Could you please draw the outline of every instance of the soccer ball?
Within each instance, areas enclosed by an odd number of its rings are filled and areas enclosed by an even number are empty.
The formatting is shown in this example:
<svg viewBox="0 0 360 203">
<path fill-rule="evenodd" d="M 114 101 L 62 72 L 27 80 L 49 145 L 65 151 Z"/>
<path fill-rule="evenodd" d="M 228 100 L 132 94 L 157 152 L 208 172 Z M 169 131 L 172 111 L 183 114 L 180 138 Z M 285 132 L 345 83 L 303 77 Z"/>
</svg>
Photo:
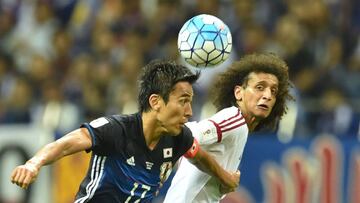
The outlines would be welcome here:
<svg viewBox="0 0 360 203">
<path fill-rule="evenodd" d="M 231 33 L 227 25 L 222 21 L 218 18 L 214 16 L 206 14 L 202 14 L 194 17 L 187 21 L 182 27 L 179 33 L 178 38 L 178 48 L 181 55 L 185 61 L 193 66 L 198 67 L 208 67 L 218 65 L 225 61 L 228 57 L 231 51 L 232 45 L 232 38 Z"/>
</svg>

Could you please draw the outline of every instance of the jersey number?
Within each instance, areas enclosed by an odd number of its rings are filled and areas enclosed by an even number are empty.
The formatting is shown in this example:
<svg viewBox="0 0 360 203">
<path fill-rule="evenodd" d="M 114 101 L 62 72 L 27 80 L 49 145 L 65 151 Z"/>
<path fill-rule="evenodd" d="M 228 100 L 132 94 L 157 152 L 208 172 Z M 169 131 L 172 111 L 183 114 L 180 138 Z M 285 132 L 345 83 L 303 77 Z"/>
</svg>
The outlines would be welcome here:
<svg viewBox="0 0 360 203">
<path fill-rule="evenodd" d="M 137 203 L 141 201 L 140 200 L 144 198 L 146 194 L 151 188 L 150 186 L 145 185 L 139 184 L 135 182 L 134 185 L 134 186 L 131 191 L 131 196 L 128 197 L 125 202 L 126 203 L 130 202 L 131 198 L 134 196 L 135 191 L 139 186 L 140 185 L 141 185 L 141 188 L 144 189 L 144 190 L 141 195 L 140 199 L 138 199 L 133 203 Z"/>
</svg>

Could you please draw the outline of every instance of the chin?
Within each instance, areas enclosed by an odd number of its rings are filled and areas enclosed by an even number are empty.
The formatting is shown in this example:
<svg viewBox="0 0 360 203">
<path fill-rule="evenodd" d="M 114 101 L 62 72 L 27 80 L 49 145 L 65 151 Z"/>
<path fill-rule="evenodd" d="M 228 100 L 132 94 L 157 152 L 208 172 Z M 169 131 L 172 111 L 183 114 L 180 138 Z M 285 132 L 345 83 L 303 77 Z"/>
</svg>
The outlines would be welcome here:
<svg viewBox="0 0 360 203">
<path fill-rule="evenodd" d="M 255 114 L 256 118 L 263 119 L 267 118 L 270 114 L 265 113 L 264 115 L 264 113 L 260 113 L 256 115 Z"/>
</svg>

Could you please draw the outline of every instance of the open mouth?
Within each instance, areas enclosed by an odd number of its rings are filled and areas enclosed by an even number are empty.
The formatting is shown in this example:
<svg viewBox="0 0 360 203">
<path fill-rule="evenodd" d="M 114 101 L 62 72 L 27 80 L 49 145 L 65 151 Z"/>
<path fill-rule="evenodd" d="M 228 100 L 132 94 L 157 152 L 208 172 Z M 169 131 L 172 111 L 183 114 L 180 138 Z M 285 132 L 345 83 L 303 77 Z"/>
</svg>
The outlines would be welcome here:
<svg viewBox="0 0 360 203">
<path fill-rule="evenodd" d="M 263 104 L 258 104 L 260 105 L 257 105 L 259 109 L 266 110 L 270 109 L 269 108 L 267 105 Z"/>
</svg>

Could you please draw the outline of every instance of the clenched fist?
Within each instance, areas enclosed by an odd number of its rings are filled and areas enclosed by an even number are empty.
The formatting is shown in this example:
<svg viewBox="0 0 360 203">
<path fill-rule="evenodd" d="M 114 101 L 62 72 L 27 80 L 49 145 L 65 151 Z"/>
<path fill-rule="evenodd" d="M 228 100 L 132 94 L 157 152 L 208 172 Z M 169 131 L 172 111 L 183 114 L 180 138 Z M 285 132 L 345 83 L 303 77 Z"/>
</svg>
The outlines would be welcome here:
<svg viewBox="0 0 360 203">
<path fill-rule="evenodd" d="M 234 173 L 232 173 L 232 181 L 236 183 L 236 184 L 230 187 L 228 186 L 224 186 L 226 185 L 221 184 L 219 189 L 221 194 L 225 194 L 235 191 L 239 184 L 240 178 L 240 171 L 238 170 Z"/>
<path fill-rule="evenodd" d="M 11 176 L 11 181 L 14 185 L 15 184 L 24 189 L 28 189 L 26 188 L 33 182 L 34 182 L 39 172 L 39 168 L 34 165 L 33 163 L 27 162 L 26 164 L 22 165 L 19 166 L 14 169 Z"/>
</svg>

